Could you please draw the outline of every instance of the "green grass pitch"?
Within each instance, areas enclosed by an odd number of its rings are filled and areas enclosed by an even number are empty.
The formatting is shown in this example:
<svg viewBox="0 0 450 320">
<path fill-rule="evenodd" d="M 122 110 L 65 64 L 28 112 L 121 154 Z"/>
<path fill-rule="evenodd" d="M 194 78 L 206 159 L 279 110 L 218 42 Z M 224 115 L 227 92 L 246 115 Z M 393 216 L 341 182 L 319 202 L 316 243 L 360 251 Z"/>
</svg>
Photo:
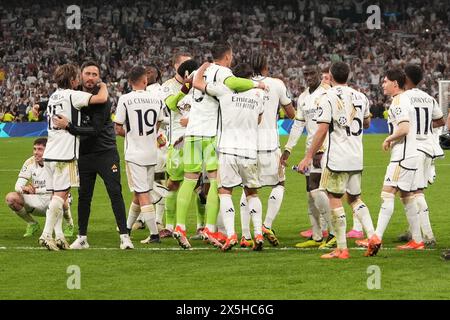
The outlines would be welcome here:
<svg viewBox="0 0 450 320">
<path fill-rule="evenodd" d="M 38 247 L 37 236 L 30 239 L 22 239 L 26 225 L 11 212 L 4 202 L 0 206 L 0 300 L 11 299 L 238 299 L 450 299 L 450 265 L 439 258 L 440 250 L 450 247 L 449 199 L 450 193 L 450 153 L 446 158 L 437 162 L 437 181 L 427 192 L 431 220 L 438 243 L 438 249 L 415 252 L 395 251 L 397 235 L 406 229 L 406 218 L 400 202 L 396 200 L 395 212 L 384 238 L 385 248 L 374 258 L 363 258 L 363 251 L 351 249 L 351 259 L 344 261 L 325 261 L 319 258 L 323 251 L 294 249 L 294 245 L 301 240 L 299 231 L 309 228 L 304 177 L 287 169 L 286 192 L 281 211 L 274 225 L 281 243 L 277 249 L 267 244 L 262 252 L 234 249 L 230 252 L 222 253 L 200 242 L 192 241 L 194 251 L 180 251 L 174 239 L 164 239 L 161 245 L 143 245 L 138 242 L 147 236 L 147 231 L 137 231 L 132 236 L 137 250 L 123 252 L 118 249 L 118 237 L 110 204 L 102 180 L 98 180 L 93 201 L 89 232 L 90 250 L 82 251 L 49 252 Z M 380 191 L 389 155 L 380 150 L 384 135 L 366 135 L 365 140 L 365 168 L 363 178 L 363 197 L 376 224 L 380 202 Z M 17 174 L 23 162 L 31 153 L 33 138 L 0 139 L 0 194 L 2 198 L 13 189 Z M 81 290 L 69 290 L 66 283 L 70 275 L 67 270 L 70 265 L 79 266 L 81 274 Z M 373 264 L 381 269 L 381 289 L 368 290 L 368 268 Z M 296 164 L 304 152 L 304 137 L 289 161 L 291 165 Z M 128 207 L 131 197 L 123 174 L 123 193 Z M 72 207 L 75 223 L 77 218 L 77 191 L 73 190 L 74 202 Z M 270 189 L 262 189 L 261 194 L 264 210 Z M 195 232 L 195 216 L 191 215 L 187 231 Z M 346 207 L 348 229 L 352 223 L 351 211 Z M 235 190 L 235 201 L 240 195 L 241 190 Z M 45 219 L 37 217 L 42 227 Z M 349 240 L 349 247 L 354 248 L 354 242 Z M 235 225 L 241 230 L 238 217 Z M 118 140 L 119 147 L 122 151 L 122 140 Z M 283 146 L 287 137 L 282 137 Z"/>
</svg>

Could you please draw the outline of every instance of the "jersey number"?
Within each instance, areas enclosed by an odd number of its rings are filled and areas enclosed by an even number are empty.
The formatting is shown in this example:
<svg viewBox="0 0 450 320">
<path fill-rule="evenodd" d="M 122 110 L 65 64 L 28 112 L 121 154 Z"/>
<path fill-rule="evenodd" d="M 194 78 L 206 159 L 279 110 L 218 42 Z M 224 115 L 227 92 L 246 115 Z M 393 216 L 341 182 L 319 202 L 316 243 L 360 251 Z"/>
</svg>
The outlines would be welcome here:
<svg viewBox="0 0 450 320">
<path fill-rule="evenodd" d="M 58 104 L 54 105 L 48 105 L 47 109 L 48 125 L 48 130 L 56 130 L 56 128 L 53 128 L 52 122 L 52 118 L 56 115 L 57 109 L 62 109 L 62 104 Z"/>
<path fill-rule="evenodd" d="M 144 124 L 148 127 L 151 129 L 147 131 L 146 130 L 145 135 L 149 135 L 153 133 L 155 129 L 154 127 L 157 121 L 157 114 L 155 110 L 151 109 L 149 109 L 144 113 L 140 110 L 135 110 L 138 116 L 138 126 L 139 136 L 143 136 L 144 135 Z M 150 122 L 149 116 L 151 112 L 151 120 Z"/>
<path fill-rule="evenodd" d="M 416 107 L 415 108 L 416 115 L 417 129 L 417 133 L 418 135 L 422 134 L 427 135 L 429 130 L 429 120 L 430 118 L 429 113 L 429 109 L 425 107 L 422 108 Z M 421 132 L 421 128 L 420 119 L 421 121 L 420 113 L 420 109 L 421 109 L 424 111 L 425 117 L 425 124 L 423 130 L 425 132 Z"/>
<path fill-rule="evenodd" d="M 362 121 L 358 118 L 354 118 L 353 120 L 353 124 L 355 121 L 358 125 L 358 130 L 354 132 L 352 131 L 351 131 L 350 127 L 347 126 L 346 129 L 347 136 L 354 135 L 352 136 L 357 136 L 361 135 L 362 131 Z"/>
</svg>

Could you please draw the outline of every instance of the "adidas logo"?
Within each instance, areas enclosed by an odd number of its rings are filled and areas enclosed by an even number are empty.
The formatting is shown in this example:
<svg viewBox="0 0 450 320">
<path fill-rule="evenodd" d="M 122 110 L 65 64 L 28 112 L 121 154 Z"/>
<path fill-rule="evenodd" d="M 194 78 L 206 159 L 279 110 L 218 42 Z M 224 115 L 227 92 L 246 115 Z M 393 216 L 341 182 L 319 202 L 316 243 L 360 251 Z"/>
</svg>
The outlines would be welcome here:
<svg viewBox="0 0 450 320">
<path fill-rule="evenodd" d="M 229 208 L 226 212 L 227 213 L 234 213 L 234 209 L 233 208 Z"/>
<path fill-rule="evenodd" d="M 276 200 L 276 197 L 274 196 L 270 196 L 270 198 L 268 199 L 275 200 Z"/>
<path fill-rule="evenodd" d="M 246 204 L 242 202 L 240 205 L 240 207 L 245 207 L 246 205 Z"/>
<path fill-rule="evenodd" d="M 390 178 L 388 177 L 386 180 L 386 182 L 391 182 Z"/>
<path fill-rule="evenodd" d="M 256 211 L 257 210 L 253 209 L 248 213 L 251 215 L 256 213 Z"/>
</svg>

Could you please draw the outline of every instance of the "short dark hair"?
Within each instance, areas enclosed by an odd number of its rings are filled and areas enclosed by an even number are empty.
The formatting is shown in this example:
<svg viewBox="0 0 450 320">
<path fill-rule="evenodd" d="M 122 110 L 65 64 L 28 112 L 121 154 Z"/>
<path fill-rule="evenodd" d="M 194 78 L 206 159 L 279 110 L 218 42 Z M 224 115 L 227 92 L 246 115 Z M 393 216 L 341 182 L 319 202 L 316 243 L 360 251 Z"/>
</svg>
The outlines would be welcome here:
<svg viewBox="0 0 450 320">
<path fill-rule="evenodd" d="M 418 85 L 423 79 L 423 72 L 422 68 L 418 65 L 414 64 L 407 64 L 404 69 L 406 76 L 410 80 L 411 80 L 414 85 Z"/>
<path fill-rule="evenodd" d="M 128 78 L 131 83 L 136 83 L 141 77 L 146 76 L 146 70 L 144 67 L 140 66 L 135 66 L 134 68 L 133 66 L 128 75 Z"/>
<path fill-rule="evenodd" d="M 386 72 L 386 76 L 388 80 L 393 81 L 397 81 L 398 84 L 401 89 L 404 89 L 406 81 L 406 76 L 403 70 L 402 70 L 398 68 L 394 68 L 396 69 L 391 69 Z"/>
<path fill-rule="evenodd" d="M 228 51 L 232 50 L 231 44 L 227 41 L 220 40 L 214 42 L 212 47 L 211 49 L 211 53 L 214 60 L 219 60 L 224 57 L 224 56 Z"/>
<path fill-rule="evenodd" d="M 191 74 L 191 73 L 199 68 L 199 65 L 197 61 L 193 59 L 190 59 L 185 61 L 178 67 L 177 72 L 177 73 L 180 77 L 184 78 L 186 73 Z"/>
<path fill-rule="evenodd" d="M 77 66 L 73 64 L 63 64 L 65 65 L 58 66 L 55 71 L 54 74 L 54 78 L 59 88 L 66 89 L 71 89 L 71 86 L 70 81 L 75 80 L 78 75 L 79 71 Z"/>
<path fill-rule="evenodd" d="M 181 51 L 179 52 L 177 52 L 173 55 L 172 60 L 172 66 L 173 66 L 178 62 L 181 57 L 192 57 L 192 55 L 187 52 Z"/>
<path fill-rule="evenodd" d="M 33 147 L 35 145 L 41 145 L 46 146 L 47 142 L 47 138 L 40 138 L 36 139 L 33 143 Z"/>
<path fill-rule="evenodd" d="M 334 80 L 338 83 L 342 84 L 347 82 L 349 76 L 350 70 L 349 65 L 343 62 L 336 62 L 332 64 L 330 68 L 330 72 Z"/>
<path fill-rule="evenodd" d="M 92 66 L 97 67 L 98 71 L 99 71 L 99 75 L 100 75 L 100 71 L 101 71 L 100 65 L 96 62 L 92 60 L 87 60 L 89 61 L 84 62 L 81 67 L 81 72 L 87 67 L 88 67 Z"/>
<path fill-rule="evenodd" d="M 233 73 L 236 77 L 245 78 L 250 78 L 253 74 L 253 68 L 247 63 L 238 63 L 233 69 Z"/>
<path fill-rule="evenodd" d="M 267 67 L 268 64 L 266 56 L 260 53 L 255 53 L 254 55 L 253 53 L 250 59 L 250 64 L 252 68 L 255 75 L 260 75 L 262 74 L 262 70 Z"/>
</svg>

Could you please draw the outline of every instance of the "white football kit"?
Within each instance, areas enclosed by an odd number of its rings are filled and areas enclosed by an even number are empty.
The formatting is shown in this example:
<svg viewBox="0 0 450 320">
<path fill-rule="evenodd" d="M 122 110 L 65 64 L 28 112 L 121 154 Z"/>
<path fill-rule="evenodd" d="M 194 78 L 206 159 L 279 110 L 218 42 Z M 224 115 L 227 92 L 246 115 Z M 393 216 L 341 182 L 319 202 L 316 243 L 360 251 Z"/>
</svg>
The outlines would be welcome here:
<svg viewBox="0 0 450 320">
<path fill-rule="evenodd" d="M 322 96 L 319 106 L 319 112 L 317 116 L 317 124 L 326 123 L 330 124 L 328 146 L 324 162 L 326 167 L 323 171 L 321 182 L 321 187 L 332 193 L 343 194 L 346 192 L 352 195 L 359 195 L 361 192 L 361 173 L 363 169 L 363 144 L 362 140 L 364 119 L 370 117 L 369 106 L 369 101 L 365 95 L 347 86 L 342 86 L 338 85 L 329 89 L 326 94 Z"/>
<path fill-rule="evenodd" d="M 48 177 L 46 184 L 49 191 L 63 191 L 67 190 L 71 187 L 77 187 L 79 184 L 78 172 L 76 159 L 78 158 L 79 144 L 79 138 L 70 134 L 68 131 L 54 128 L 52 122 L 52 117 L 60 115 L 64 116 L 71 122 L 77 125 L 81 125 L 80 108 L 88 106 L 92 94 L 86 92 L 67 89 L 58 89 L 51 95 L 47 106 L 48 122 L 48 141 L 43 156 Z"/>
<path fill-rule="evenodd" d="M 409 122 L 410 128 L 409 133 L 405 137 L 391 144 L 391 153 L 390 164 L 388 165 L 383 185 L 395 187 L 403 191 L 409 192 L 417 189 L 415 185 L 415 176 L 418 165 L 417 136 L 417 130 L 415 110 L 411 104 L 409 96 L 404 92 L 394 97 L 391 105 L 388 111 L 388 123 L 390 135 L 394 132 L 402 122 Z"/>
<path fill-rule="evenodd" d="M 241 185 L 250 188 L 256 188 L 260 187 L 258 179 L 257 159 L 258 143 L 258 117 L 264 112 L 263 105 L 263 98 L 264 94 L 262 90 L 254 89 L 239 93 L 234 92 L 222 84 L 209 84 L 206 89 L 207 93 L 218 98 L 220 103 L 221 123 L 218 138 L 219 165 L 218 174 L 219 186 L 231 188 Z"/>
<path fill-rule="evenodd" d="M 287 106 L 292 102 L 285 84 L 279 79 L 268 77 L 259 76 L 252 79 L 255 81 L 261 81 L 265 83 L 268 88 L 263 97 L 264 111 L 261 122 L 258 127 L 258 164 L 259 178 L 262 186 L 274 186 L 285 180 L 285 169 L 280 164 L 281 151 L 280 148 L 277 122 L 278 118 L 278 111 L 280 106 Z"/>
<path fill-rule="evenodd" d="M 409 98 L 411 104 L 415 111 L 417 144 L 418 154 L 418 159 L 417 170 L 415 176 L 415 187 L 418 189 L 423 189 L 428 186 L 428 182 L 434 178 L 430 176 L 432 173 L 432 163 L 433 159 L 444 156 L 443 151 L 433 134 L 433 129 L 432 124 L 433 120 L 438 120 L 443 118 L 443 113 L 436 100 L 423 91 L 415 88 L 407 91 L 405 93 Z"/>
<path fill-rule="evenodd" d="M 157 123 L 161 120 L 163 103 L 160 98 L 159 94 L 154 95 L 143 90 L 136 90 L 124 95 L 119 98 L 116 114 L 115 122 L 124 125 L 125 133 L 124 149 L 128 182 L 131 191 L 138 193 L 142 193 L 149 192 L 153 187 L 155 167 L 157 160 Z"/>
<path fill-rule="evenodd" d="M 44 167 L 40 165 L 36 162 L 34 157 L 31 157 L 25 161 L 19 174 L 15 187 L 15 191 L 23 195 L 24 202 L 24 206 L 27 213 L 39 216 L 45 216 L 52 195 L 50 191 L 48 191 L 46 187 L 47 173 Z M 35 190 L 35 194 L 22 194 L 22 188 L 30 182 Z"/>
</svg>

